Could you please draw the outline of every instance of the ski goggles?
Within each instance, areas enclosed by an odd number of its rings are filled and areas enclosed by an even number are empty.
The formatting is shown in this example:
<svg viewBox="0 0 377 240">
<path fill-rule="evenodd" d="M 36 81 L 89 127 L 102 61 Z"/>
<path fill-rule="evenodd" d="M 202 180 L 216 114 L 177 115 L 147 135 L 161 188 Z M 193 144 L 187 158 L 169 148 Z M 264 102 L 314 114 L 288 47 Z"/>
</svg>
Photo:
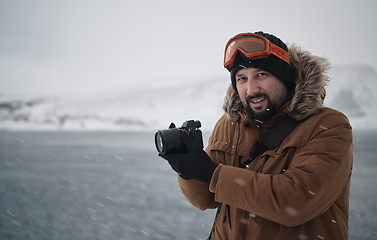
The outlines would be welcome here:
<svg viewBox="0 0 377 240">
<path fill-rule="evenodd" d="M 230 69 L 234 65 L 234 61 L 237 53 L 239 51 L 246 57 L 251 60 L 263 58 L 268 58 L 272 54 L 276 56 L 289 64 L 290 64 L 288 52 L 283 49 L 272 43 L 266 38 L 258 34 L 250 33 L 242 33 L 237 35 L 230 39 L 226 45 L 225 49 L 224 58 L 224 68 Z"/>
</svg>

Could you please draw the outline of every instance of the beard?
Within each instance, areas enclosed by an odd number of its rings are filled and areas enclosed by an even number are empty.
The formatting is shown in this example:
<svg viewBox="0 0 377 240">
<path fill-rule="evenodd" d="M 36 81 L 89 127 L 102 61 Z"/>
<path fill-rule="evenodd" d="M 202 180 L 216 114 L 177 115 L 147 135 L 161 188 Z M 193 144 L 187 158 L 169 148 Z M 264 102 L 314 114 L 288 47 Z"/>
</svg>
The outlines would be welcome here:
<svg viewBox="0 0 377 240">
<path fill-rule="evenodd" d="M 257 94 L 254 96 L 248 96 L 246 99 L 246 103 L 243 103 L 243 108 L 249 120 L 262 123 L 266 122 L 272 118 L 277 112 L 280 106 L 279 103 L 270 100 L 270 98 L 265 94 Z M 258 98 L 260 97 L 265 97 L 268 102 L 267 108 L 265 110 L 261 111 L 256 111 L 250 107 L 248 103 L 249 103 L 252 98 Z"/>
</svg>

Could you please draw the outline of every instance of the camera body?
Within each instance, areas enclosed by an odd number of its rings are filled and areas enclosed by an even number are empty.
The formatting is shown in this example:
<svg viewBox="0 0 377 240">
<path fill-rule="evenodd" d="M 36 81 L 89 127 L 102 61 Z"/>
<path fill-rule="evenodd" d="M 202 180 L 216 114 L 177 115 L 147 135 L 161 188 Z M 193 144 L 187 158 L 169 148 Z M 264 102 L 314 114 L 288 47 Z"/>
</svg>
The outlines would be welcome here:
<svg viewBox="0 0 377 240">
<path fill-rule="evenodd" d="M 203 149 L 203 144 L 202 133 L 199 129 L 201 126 L 201 121 L 188 120 L 183 123 L 181 127 L 175 129 L 175 125 L 173 122 L 168 129 L 164 130 L 158 130 L 155 134 L 155 142 L 156 148 L 160 155 L 164 155 L 170 153 L 183 153 L 187 151 L 186 147 L 183 143 L 180 136 L 183 132 L 191 136 L 194 140 L 199 140 Z"/>
</svg>

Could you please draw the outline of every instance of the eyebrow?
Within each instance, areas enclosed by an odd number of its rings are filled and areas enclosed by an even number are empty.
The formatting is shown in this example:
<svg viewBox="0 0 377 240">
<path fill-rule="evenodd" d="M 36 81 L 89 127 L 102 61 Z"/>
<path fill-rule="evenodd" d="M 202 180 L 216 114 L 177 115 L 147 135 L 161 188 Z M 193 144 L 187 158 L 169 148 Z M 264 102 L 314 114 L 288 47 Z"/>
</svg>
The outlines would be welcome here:
<svg viewBox="0 0 377 240">
<path fill-rule="evenodd" d="M 258 68 L 254 73 L 266 72 L 268 71 L 263 70 Z M 245 76 L 244 75 L 246 74 L 240 73 L 236 73 L 235 77 Z"/>
<path fill-rule="evenodd" d="M 238 77 L 246 75 L 241 73 L 241 74 L 238 73 L 234 76 L 237 77 Z"/>
</svg>

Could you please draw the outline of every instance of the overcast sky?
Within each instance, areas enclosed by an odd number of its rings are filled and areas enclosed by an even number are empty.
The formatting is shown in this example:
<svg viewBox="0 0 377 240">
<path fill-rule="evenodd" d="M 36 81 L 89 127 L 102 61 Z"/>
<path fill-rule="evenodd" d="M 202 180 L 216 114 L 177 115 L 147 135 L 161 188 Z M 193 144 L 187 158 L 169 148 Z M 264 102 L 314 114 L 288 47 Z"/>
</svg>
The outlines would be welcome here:
<svg viewBox="0 0 377 240">
<path fill-rule="evenodd" d="M 274 34 L 286 42 L 295 43 L 317 55 L 327 57 L 333 65 L 354 64 L 367 64 L 377 70 L 377 33 L 375 25 L 377 21 L 377 0 L 317 0 L 313 1 L 291 0 L 258 1 L 248 0 L 212 0 L 158 0 L 54 0 L 0 0 L 0 97 L 12 94 L 25 95 L 36 95 L 70 93 L 76 94 L 114 88 L 143 87 L 152 83 L 157 84 L 164 80 L 180 82 L 218 77 L 228 79 L 228 72 L 222 66 L 224 46 L 228 39 L 241 32 L 252 32 L 260 30 Z"/>
</svg>

